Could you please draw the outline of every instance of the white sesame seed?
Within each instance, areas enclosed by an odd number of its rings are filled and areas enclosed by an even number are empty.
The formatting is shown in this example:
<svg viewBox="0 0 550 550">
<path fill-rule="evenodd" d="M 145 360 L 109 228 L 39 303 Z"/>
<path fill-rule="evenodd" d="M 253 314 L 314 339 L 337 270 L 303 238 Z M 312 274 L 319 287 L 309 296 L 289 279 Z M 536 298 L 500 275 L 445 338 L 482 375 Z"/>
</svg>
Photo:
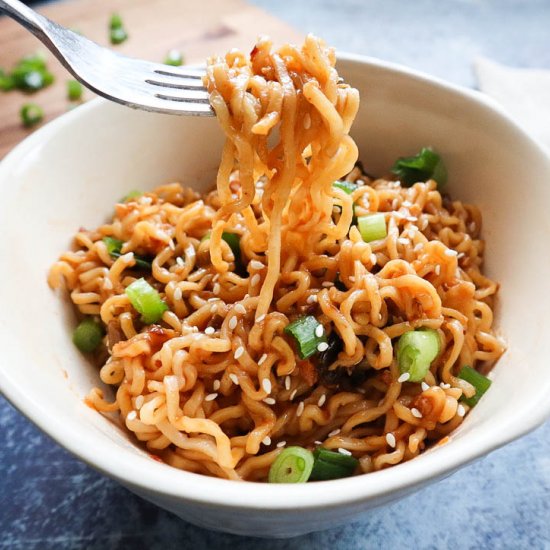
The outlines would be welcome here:
<svg viewBox="0 0 550 550">
<path fill-rule="evenodd" d="M 441 381 L 440 386 L 443 389 L 449 389 L 451 386 L 452 385 L 442 382 Z"/>
<path fill-rule="evenodd" d="M 267 394 L 270 394 L 272 390 L 272 386 L 271 382 L 269 378 L 264 378 L 262 382 L 262 387 Z"/>
<path fill-rule="evenodd" d="M 217 295 L 220 291 L 220 284 L 216 282 L 213 286 L 213 293 Z"/>
<path fill-rule="evenodd" d="M 291 379 L 289 375 L 288 374 L 285 378 L 284 382 L 285 388 L 287 391 L 290 390 L 291 384 Z"/>
<path fill-rule="evenodd" d="M 376 265 L 377 261 L 377 257 L 376 254 L 372 253 L 371 252 L 370 258 L 370 262 L 374 265 Z"/>
<path fill-rule="evenodd" d="M 228 375 L 230 379 L 235 385 L 239 385 L 239 380 L 236 374 L 232 373 Z"/>
<path fill-rule="evenodd" d="M 401 383 L 406 382 L 410 377 L 410 373 L 407 372 L 400 375 L 397 381 Z"/>
<path fill-rule="evenodd" d="M 316 302 L 317 302 L 317 295 L 311 294 L 313 295 L 308 296 L 307 300 L 305 301 L 309 304 L 312 304 Z"/>
<path fill-rule="evenodd" d="M 424 392 L 425 391 L 429 390 L 430 386 L 425 382 L 422 382 L 421 384 L 421 388 Z"/>
<path fill-rule="evenodd" d="M 353 276 L 349 276 L 348 278 L 350 282 L 355 282 L 355 277 Z"/>
<path fill-rule="evenodd" d="M 263 263 L 257 260 L 251 260 L 250 265 L 252 269 L 259 270 L 263 269 L 265 267 Z"/>
<path fill-rule="evenodd" d="M 133 252 L 129 252 L 119 257 L 126 263 L 130 263 L 129 262 L 133 261 L 134 257 L 134 253 Z"/>
<path fill-rule="evenodd" d="M 216 399 L 218 395 L 217 393 L 210 393 L 212 394 L 208 394 L 204 399 L 206 401 L 212 401 Z"/>
<path fill-rule="evenodd" d="M 168 242 L 168 246 L 171 250 L 175 250 L 175 245 L 173 240 L 171 238 Z"/>
<path fill-rule="evenodd" d="M 323 287 L 328 288 L 334 286 L 334 283 L 330 281 L 324 281 L 322 284 Z"/>
<path fill-rule="evenodd" d="M 108 278 L 105 278 L 103 282 L 103 288 L 106 290 L 111 290 L 113 287 L 112 281 Z"/>
<path fill-rule="evenodd" d="M 414 252 L 418 252 L 422 250 L 423 246 L 424 246 L 423 243 L 418 243 L 414 246 L 413 250 Z"/>
<path fill-rule="evenodd" d="M 242 315 L 245 315 L 246 313 L 246 309 L 242 304 L 238 303 L 239 304 L 236 304 L 234 308 L 236 312 Z"/>
<path fill-rule="evenodd" d="M 218 307 L 217 304 L 215 304 L 210 307 L 210 312 L 212 313 L 216 313 Z"/>
<path fill-rule="evenodd" d="M 207 302 L 218 302 L 219 300 L 220 299 L 216 297 L 212 297 L 207 300 Z"/>
<path fill-rule="evenodd" d="M 271 445 L 271 438 L 268 436 L 266 436 L 262 441 L 263 444 L 267 446 Z"/>
<path fill-rule="evenodd" d="M 396 441 L 395 437 L 393 433 L 387 433 L 385 438 L 387 443 L 390 447 L 395 448 L 396 446 Z"/>
<path fill-rule="evenodd" d="M 437 277 L 438 276 L 439 276 L 441 272 L 441 265 L 437 264 L 439 265 L 436 265 L 434 271 Z"/>
<path fill-rule="evenodd" d="M 315 336 L 319 338 L 321 338 L 322 337 L 324 333 L 324 329 L 322 324 L 319 324 L 315 329 Z"/>
<path fill-rule="evenodd" d="M 324 342 L 322 342 L 318 344 L 317 349 L 319 352 L 323 352 L 327 350 L 329 346 L 328 347 L 328 343 Z"/>
<path fill-rule="evenodd" d="M 391 204 L 391 208 L 392 210 L 396 210 L 398 205 L 398 199 L 396 198 L 394 198 Z"/>
<path fill-rule="evenodd" d="M 277 401 L 273 398 L 269 397 L 263 399 L 263 402 L 269 405 L 274 405 L 276 402 Z"/>
<path fill-rule="evenodd" d="M 403 200 L 402 206 L 408 208 L 414 205 L 410 202 L 411 201 L 406 200 L 404 202 Z"/>
<path fill-rule="evenodd" d="M 338 448 L 338 452 L 343 455 L 350 456 L 353 454 L 348 450 L 343 448 Z"/>
<path fill-rule="evenodd" d="M 460 417 L 464 417 L 466 413 L 466 411 L 463 405 L 461 404 L 459 404 L 457 408 L 457 415 Z"/>
<path fill-rule="evenodd" d="M 257 286 L 260 282 L 261 277 L 260 276 L 259 274 L 255 274 L 251 279 L 250 281 L 250 285 L 253 287 Z"/>
<path fill-rule="evenodd" d="M 220 380 L 216 379 L 213 383 L 213 389 L 214 391 L 218 391 L 220 387 L 221 383 Z"/>
<path fill-rule="evenodd" d="M 397 242 L 404 245 L 408 245 L 410 244 L 410 240 L 407 238 L 401 237 L 397 239 Z"/>
<path fill-rule="evenodd" d="M 263 314 L 261 315 L 260 316 L 256 318 L 256 322 L 259 323 L 263 321 L 267 315 Z"/>
<path fill-rule="evenodd" d="M 462 252 L 457 255 L 457 259 L 461 259 L 461 258 L 465 257 L 465 253 Z"/>
<path fill-rule="evenodd" d="M 136 419 L 137 417 L 137 412 L 134 410 L 133 410 L 129 412 L 127 416 L 127 420 L 131 421 Z"/>
<path fill-rule="evenodd" d="M 286 446 L 287 442 L 285 441 L 281 441 L 277 443 L 276 447 L 279 448 Z"/>
<path fill-rule="evenodd" d="M 319 407 L 322 407 L 324 404 L 326 400 L 326 395 L 324 394 L 322 394 L 319 399 L 317 404 L 318 404 Z"/>
<path fill-rule="evenodd" d="M 445 251 L 445 255 L 450 256 L 456 256 L 457 254 L 457 252 L 455 250 L 447 248 Z"/>
<path fill-rule="evenodd" d="M 340 429 L 336 429 L 332 431 L 328 434 L 328 437 L 333 437 L 339 434 L 341 430 Z"/>
<path fill-rule="evenodd" d="M 173 295 L 174 300 L 177 301 L 181 301 L 182 297 L 182 291 L 180 287 L 177 287 L 174 292 Z"/>
<path fill-rule="evenodd" d="M 417 408 L 413 408 L 411 409 L 411 413 L 414 417 L 418 418 L 422 418 L 423 415 L 422 414 Z"/>
<path fill-rule="evenodd" d="M 301 401 L 298 405 L 297 407 L 296 414 L 297 417 L 300 417 L 304 411 L 305 405 L 303 401 Z"/>
<path fill-rule="evenodd" d="M 292 401 L 296 395 L 297 393 L 297 389 L 294 389 L 291 394 L 290 396 L 290 400 Z"/>
<path fill-rule="evenodd" d="M 197 333 L 199 332 L 199 328 L 196 326 L 192 326 L 191 328 L 192 332 Z"/>
<path fill-rule="evenodd" d="M 180 266 L 184 266 L 184 262 L 183 258 L 179 257 L 176 258 L 176 263 Z"/>
<path fill-rule="evenodd" d="M 313 442 L 315 443 L 314 444 L 318 445 L 322 445 L 322 442 L 318 440 L 317 440 Z"/>
<path fill-rule="evenodd" d="M 215 328 L 211 326 L 209 326 L 205 328 L 204 333 L 208 335 L 211 335 L 215 333 Z"/>
<path fill-rule="evenodd" d="M 230 320 L 229 321 L 228 326 L 230 330 L 234 330 L 236 328 L 238 321 L 236 316 L 232 316 Z"/>
<path fill-rule="evenodd" d="M 219 275 L 220 274 L 216 273 L 213 278 L 212 281 L 214 282 L 218 281 L 219 277 Z"/>
<path fill-rule="evenodd" d="M 471 222 L 468 227 L 470 232 L 474 233 L 476 229 L 476 225 L 475 222 Z"/>
<path fill-rule="evenodd" d="M 244 353 L 245 350 L 244 350 L 243 346 L 240 346 L 235 350 L 234 357 L 236 360 L 240 358 Z"/>
<path fill-rule="evenodd" d="M 260 358 L 258 361 L 258 364 L 259 366 L 263 364 L 267 359 L 268 356 L 265 352 Z"/>
<path fill-rule="evenodd" d="M 135 399 L 135 408 L 139 410 L 143 406 L 144 400 L 144 396 L 142 395 L 138 395 Z"/>
</svg>

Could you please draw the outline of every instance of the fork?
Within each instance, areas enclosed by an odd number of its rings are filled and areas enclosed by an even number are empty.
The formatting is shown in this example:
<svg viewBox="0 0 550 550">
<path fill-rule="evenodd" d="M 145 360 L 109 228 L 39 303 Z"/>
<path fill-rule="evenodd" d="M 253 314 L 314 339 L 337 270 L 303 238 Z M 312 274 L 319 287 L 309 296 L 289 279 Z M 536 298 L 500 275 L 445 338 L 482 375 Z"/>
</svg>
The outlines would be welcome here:
<svg viewBox="0 0 550 550">
<path fill-rule="evenodd" d="M 209 102 L 209 95 L 203 84 L 204 70 L 182 67 L 175 67 L 127 57 L 111 51 L 39 14 L 18 0 L 0 0 L 0 13 L 4 12 L 18 22 L 37 37 L 82 84 L 97 94 L 107 99 L 133 108 L 163 113 L 182 115 L 214 116 L 214 112 Z"/>
</svg>

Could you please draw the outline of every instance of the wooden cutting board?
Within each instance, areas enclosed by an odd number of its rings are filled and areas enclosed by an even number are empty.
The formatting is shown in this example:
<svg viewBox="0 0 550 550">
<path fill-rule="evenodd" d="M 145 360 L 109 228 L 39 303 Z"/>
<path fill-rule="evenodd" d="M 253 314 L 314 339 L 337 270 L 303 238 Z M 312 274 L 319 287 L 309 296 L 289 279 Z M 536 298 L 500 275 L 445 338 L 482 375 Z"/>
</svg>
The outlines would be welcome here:
<svg viewBox="0 0 550 550">
<path fill-rule="evenodd" d="M 300 41 L 301 35 L 285 23 L 260 9 L 250 5 L 241 0 L 65 0 L 37 10 L 62 25 L 76 30 L 102 45 L 112 47 L 122 54 L 154 61 L 162 61 L 170 49 L 175 48 L 181 51 L 188 63 L 202 62 L 207 56 L 224 53 L 235 47 L 249 52 L 260 34 L 270 35 L 276 43 Z M 45 115 L 44 123 L 67 111 L 71 106 L 66 96 L 66 82 L 70 77 L 68 73 L 52 55 L 47 51 L 48 66 L 56 78 L 54 84 L 34 94 L 25 94 L 19 91 L 0 93 L 0 158 L 37 127 L 26 129 L 21 125 L 19 112 L 22 105 L 29 102 L 37 103 L 44 109 Z M 9 69 L 22 57 L 40 50 L 46 52 L 45 48 L 38 40 L 9 18 L 0 16 L 0 68 Z M 127 42 L 115 47 L 110 45 L 108 27 L 110 16 L 114 11 L 121 14 L 129 36 Z M 86 90 L 84 96 L 85 101 L 91 99 L 94 95 Z"/>
</svg>

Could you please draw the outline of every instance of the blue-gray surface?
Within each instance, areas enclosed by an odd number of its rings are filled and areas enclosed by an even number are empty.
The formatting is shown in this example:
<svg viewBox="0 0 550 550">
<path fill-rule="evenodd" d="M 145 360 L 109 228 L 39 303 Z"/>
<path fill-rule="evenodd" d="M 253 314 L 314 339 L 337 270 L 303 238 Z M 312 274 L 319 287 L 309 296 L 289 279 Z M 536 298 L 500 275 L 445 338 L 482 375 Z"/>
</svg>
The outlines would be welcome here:
<svg viewBox="0 0 550 550">
<path fill-rule="evenodd" d="M 214 533 L 192 526 L 144 501 L 90 469 L 53 443 L 0 398 L 0 549 L 92 548 L 109 549 L 233 548 L 353 550 L 371 548 L 514 548 L 550 548 L 550 424 L 438 483 L 395 504 L 369 513 L 364 519 L 335 530 L 305 536 L 287 541 L 267 541 Z M 486 55 L 504 63 L 521 67 L 550 67 L 550 2 L 546 0 L 448 0 L 253 0 L 257 4 L 293 24 L 299 30 L 315 32 L 339 48 L 399 62 L 464 85 L 474 85 L 471 64 L 475 55 Z"/>
</svg>

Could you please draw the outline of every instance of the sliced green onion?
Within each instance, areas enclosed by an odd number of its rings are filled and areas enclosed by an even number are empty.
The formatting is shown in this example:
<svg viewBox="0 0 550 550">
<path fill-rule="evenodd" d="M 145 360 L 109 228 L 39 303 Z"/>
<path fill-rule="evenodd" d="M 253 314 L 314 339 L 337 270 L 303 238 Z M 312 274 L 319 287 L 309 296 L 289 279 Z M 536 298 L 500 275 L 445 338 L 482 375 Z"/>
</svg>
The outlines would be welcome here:
<svg viewBox="0 0 550 550">
<path fill-rule="evenodd" d="M 12 76 L 7 74 L 1 69 L 0 70 L 0 90 L 4 91 L 5 92 L 9 91 L 15 88 L 15 84 L 14 80 Z"/>
<path fill-rule="evenodd" d="M 426 375 L 432 362 L 439 353 L 441 344 L 438 332 L 432 329 L 421 328 L 404 333 L 399 339 L 396 348 L 396 353 L 399 369 L 402 374 L 409 374 L 407 381 L 414 382 L 422 381 Z"/>
<path fill-rule="evenodd" d="M 106 244 L 107 250 L 111 257 L 116 259 L 122 255 L 121 250 L 124 242 L 118 239 L 111 237 L 107 236 L 102 239 L 105 244 Z M 145 270 L 151 271 L 152 267 L 152 262 L 145 257 L 138 255 L 134 253 L 134 257 L 135 263 L 133 267 L 140 269 Z"/>
<path fill-rule="evenodd" d="M 232 233 L 226 232 L 222 232 L 222 238 L 230 247 L 235 257 L 235 262 L 240 262 L 241 258 L 240 239 L 240 235 Z"/>
<path fill-rule="evenodd" d="M 380 213 L 374 213 L 358 217 L 357 223 L 360 234 L 365 242 L 370 242 L 385 238 L 387 235 L 386 223 L 384 214 Z"/>
<path fill-rule="evenodd" d="M 392 168 L 392 172 L 398 176 L 403 186 L 407 187 L 419 182 L 424 182 L 430 179 L 434 179 L 438 184 L 439 188 L 443 187 L 447 180 L 447 173 L 445 165 L 438 154 L 434 152 L 431 148 L 425 147 L 416 155 L 397 159 Z"/>
<path fill-rule="evenodd" d="M 116 45 L 120 44 L 127 40 L 128 39 L 128 35 L 125 29 L 121 27 L 117 28 L 115 28 L 110 30 L 110 40 L 111 44 Z"/>
<path fill-rule="evenodd" d="M 168 52 L 166 57 L 164 61 L 164 64 L 174 66 L 179 66 L 183 65 L 184 61 L 183 55 L 182 54 L 179 50 L 173 49 Z"/>
<path fill-rule="evenodd" d="M 111 16 L 109 23 L 109 27 L 111 30 L 124 27 L 123 26 L 123 22 L 121 16 L 117 13 L 113 13 Z"/>
<path fill-rule="evenodd" d="M 271 483 L 304 483 L 308 481 L 313 467 L 314 461 L 313 454 L 306 449 L 296 446 L 292 446 L 285 449 L 280 453 L 272 464 L 269 471 L 268 480 Z"/>
<path fill-rule="evenodd" d="M 76 80 L 67 80 L 67 96 L 70 101 L 77 101 L 81 99 L 83 92 L 83 87 L 81 83 Z"/>
<path fill-rule="evenodd" d="M 93 352 L 101 343 L 104 332 L 103 326 L 91 317 L 87 317 L 76 328 L 73 333 L 73 342 L 79 350 L 86 353 Z"/>
<path fill-rule="evenodd" d="M 157 322 L 162 318 L 163 313 L 169 309 L 167 305 L 161 298 L 159 294 L 145 279 L 142 278 L 135 281 L 125 288 L 125 292 L 134 308 L 141 314 L 141 318 L 144 323 L 149 324 Z"/>
<path fill-rule="evenodd" d="M 20 111 L 20 115 L 22 122 L 25 127 L 31 127 L 35 125 L 43 120 L 44 114 L 43 109 L 39 106 L 33 103 L 29 103 L 24 105 L 23 105 Z"/>
<path fill-rule="evenodd" d="M 343 180 L 345 181 L 334 181 L 333 186 L 338 188 L 342 190 L 348 194 L 352 194 L 358 187 L 358 185 L 352 182 L 347 181 Z"/>
<path fill-rule="evenodd" d="M 294 338 L 300 359 L 305 359 L 311 356 L 317 352 L 322 352 L 328 347 L 327 340 L 322 324 L 318 322 L 314 316 L 309 315 L 301 317 L 292 322 L 284 328 L 284 332 L 290 335 Z"/>
<path fill-rule="evenodd" d="M 460 397 L 462 401 L 471 407 L 475 406 L 491 385 L 492 382 L 486 377 L 473 368 L 468 366 L 464 366 L 459 373 L 458 377 L 470 383 L 476 389 L 476 393 L 472 397 L 468 398 L 464 396 Z"/>
<path fill-rule="evenodd" d="M 355 457 L 332 451 L 319 446 L 313 453 L 314 459 L 314 463 L 310 479 L 313 480 L 324 480 L 337 479 L 351 476 L 359 463 Z"/>
<path fill-rule="evenodd" d="M 42 54 L 38 53 L 33 55 L 25 57 L 19 61 L 13 70 L 10 76 L 13 81 L 13 87 L 25 91 L 34 92 L 43 88 L 54 82 L 54 75 L 47 70 L 45 57 Z"/>
<path fill-rule="evenodd" d="M 143 195 L 143 192 L 138 190 L 132 190 L 122 198 L 119 202 L 126 202 L 132 199 L 134 199 L 139 197 Z"/>
</svg>

